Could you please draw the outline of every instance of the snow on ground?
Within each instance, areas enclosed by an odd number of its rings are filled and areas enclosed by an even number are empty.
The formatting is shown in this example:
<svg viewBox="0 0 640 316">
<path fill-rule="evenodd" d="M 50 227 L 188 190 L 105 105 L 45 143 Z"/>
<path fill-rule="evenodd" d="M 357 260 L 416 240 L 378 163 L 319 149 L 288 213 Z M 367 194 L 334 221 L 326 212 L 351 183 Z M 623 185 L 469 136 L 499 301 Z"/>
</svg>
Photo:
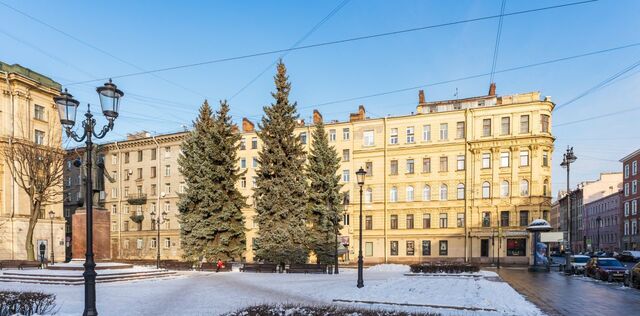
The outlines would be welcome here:
<svg viewBox="0 0 640 316">
<path fill-rule="evenodd" d="M 262 274 L 231 272 L 224 273 L 202 272 L 179 272 L 182 277 L 160 280 L 150 280 L 97 284 L 97 307 L 100 315 L 215 315 L 236 310 L 242 307 L 264 303 L 323 304 L 353 305 L 368 308 L 401 309 L 407 311 L 436 312 L 445 315 L 544 315 L 541 311 L 525 299 L 506 283 L 495 280 L 495 272 L 481 271 L 477 277 L 449 276 L 404 276 L 409 267 L 398 265 L 382 265 L 365 270 L 364 275 L 365 288 L 356 288 L 357 272 L 353 269 L 342 269 L 339 275 L 289 274 Z M 41 285 L 0 282 L 0 289 L 23 290 L 33 290 L 56 294 L 60 310 L 57 315 L 78 315 L 83 309 L 83 286 Z M 404 306 L 333 302 L 334 299 L 400 303 L 440 305 L 492 309 L 498 311 L 478 311 Z"/>
</svg>

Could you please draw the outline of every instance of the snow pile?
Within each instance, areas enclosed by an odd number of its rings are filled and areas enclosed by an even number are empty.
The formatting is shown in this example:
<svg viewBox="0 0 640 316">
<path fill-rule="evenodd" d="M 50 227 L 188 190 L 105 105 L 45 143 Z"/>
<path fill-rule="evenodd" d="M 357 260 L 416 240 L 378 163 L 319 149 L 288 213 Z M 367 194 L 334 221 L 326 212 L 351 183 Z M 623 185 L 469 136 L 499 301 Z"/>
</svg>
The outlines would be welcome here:
<svg viewBox="0 0 640 316">
<path fill-rule="evenodd" d="M 405 273 L 410 271 L 410 269 L 408 265 L 396 264 L 378 264 L 367 269 L 367 271 L 374 272 L 400 272 Z"/>
</svg>

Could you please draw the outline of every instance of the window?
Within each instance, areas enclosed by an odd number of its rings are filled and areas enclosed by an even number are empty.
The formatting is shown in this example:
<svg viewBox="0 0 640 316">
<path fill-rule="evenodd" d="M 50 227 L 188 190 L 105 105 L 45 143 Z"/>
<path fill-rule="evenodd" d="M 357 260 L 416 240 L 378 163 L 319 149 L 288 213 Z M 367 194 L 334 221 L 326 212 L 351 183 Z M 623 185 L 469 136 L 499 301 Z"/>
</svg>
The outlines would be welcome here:
<svg viewBox="0 0 640 316">
<path fill-rule="evenodd" d="M 525 226 L 525 227 L 529 225 L 529 211 L 520 211 L 520 226 Z"/>
<path fill-rule="evenodd" d="M 624 234 L 625 236 L 629 235 L 629 221 L 627 220 L 625 220 L 624 225 Z"/>
<path fill-rule="evenodd" d="M 374 131 L 372 130 L 368 130 L 370 131 L 364 131 L 363 134 L 363 146 L 374 146 Z"/>
<path fill-rule="evenodd" d="M 171 174 L 171 167 L 170 165 L 166 165 L 165 168 L 165 176 L 170 176 Z"/>
<path fill-rule="evenodd" d="M 117 188 L 115 187 L 113 187 L 112 190 L 111 194 L 113 198 L 117 198 L 118 194 Z"/>
<path fill-rule="evenodd" d="M 483 129 L 482 136 L 486 137 L 491 136 L 491 119 L 483 119 Z"/>
<path fill-rule="evenodd" d="M 457 122 L 456 127 L 456 137 L 457 139 L 461 139 L 465 137 L 465 123 L 463 122 Z"/>
<path fill-rule="evenodd" d="M 123 224 L 123 231 L 129 231 L 129 221 L 124 221 Z"/>
<path fill-rule="evenodd" d="M 411 144 L 415 142 L 414 131 L 414 127 L 407 127 L 406 132 L 406 143 Z"/>
<path fill-rule="evenodd" d="M 528 166 L 529 164 L 529 151 L 521 151 L 520 154 L 520 166 Z"/>
<path fill-rule="evenodd" d="M 407 214 L 406 217 L 406 229 L 414 229 L 414 215 L 412 214 Z"/>
<path fill-rule="evenodd" d="M 124 190 L 124 196 L 126 199 L 129 195 L 129 187 L 125 187 Z"/>
<path fill-rule="evenodd" d="M 142 238 L 138 238 L 136 244 L 136 248 L 139 250 L 143 248 L 143 240 Z"/>
<path fill-rule="evenodd" d="M 156 203 L 151 203 L 150 210 L 152 212 L 156 212 Z"/>
<path fill-rule="evenodd" d="M 350 138 L 350 129 L 348 128 L 343 128 L 342 132 L 343 134 L 343 140 L 349 140 Z"/>
<path fill-rule="evenodd" d="M 445 156 L 441 157 L 440 158 L 440 172 L 447 172 L 448 170 L 448 158 Z"/>
<path fill-rule="evenodd" d="M 169 238 L 165 238 L 164 241 L 164 248 L 170 248 L 171 246 L 171 239 Z"/>
<path fill-rule="evenodd" d="M 448 124 L 446 123 L 441 123 L 440 126 L 440 140 L 447 140 L 448 138 Z"/>
<path fill-rule="evenodd" d="M 307 144 L 307 134 L 306 132 L 302 132 L 301 134 L 300 132 L 299 138 L 302 144 Z"/>
<path fill-rule="evenodd" d="M 549 221 L 549 217 L 550 211 L 546 210 L 544 210 L 543 213 L 543 219 L 547 221 Z"/>
<path fill-rule="evenodd" d="M 549 131 L 549 122 L 550 116 L 545 114 L 541 114 L 541 132 L 546 133 L 550 132 Z"/>
<path fill-rule="evenodd" d="M 124 153 L 124 163 L 129 163 L 129 159 L 130 155 L 129 152 L 125 152 L 127 153 Z"/>
<path fill-rule="evenodd" d="M 372 217 L 371 215 L 367 215 L 365 221 L 365 229 L 368 230 L 372 230 Z"/>
<path fill-rule="evenodd" d="M 430 256 L 431 254 L 431 244 L 430 240 L 423 240 L 422 243 L 422 256 Z"/>
<path fill-rule="evenodd" d="M 545 196 L 549 195 L 550 191 L 549 190 L 549 180 L 547 179 L 546 178 L 543 182 L 543 196 Z"/>
<path fill-rule="evenodd" d="M 151 184 L 151 195 L 153 196 L 157 195 L 157 188 L 156 184 Z"/>
<path fill-rule="evenodd" d="M 631 215 L 636 215 L 637 213 L 637 200 L 632 200 L 631 205 Z"/>
<path fill-rule="evenodd" d="M 423 201 L 430 201 L 431 199 L 431 190 L 429 185 L 425 185 L 423 188 L 422 197 Z"/>
<path fill-rule="evenodd" d="M 458 229 L 459 228 L 461 228 L 465 226 L 464 217 L 464 213 L 457 213 L 457 221 L 456 221 Z"/>
<path fill-rule="evenodd" d="M 167 194 L 171 193 L 171 184 L 169 183 L 165 183 L 165 193 Z"/>
<path fill-rule="evenodd" d="M 36 145 L 44 145 L 45 132 L 39 130 L 35 130 L 35 132 L 34 141 Z"/>
<path fill-rule="evenodd" d="M 633 180 L 632 183 L 631 188 L 631 192 L 632 194 L 636 194 L 637 192 L 637 180 Z"/>
<path fill-rule="evenodd" d="M 406 162 L 406 173 L 411 174 L 415 173 L 414 172 L 414 159 L 407 159 Z"/>
<path fill-rule="evenodd" d="M 398 196 L 397 189 L 396 187 L 392 187 L 390 191 L 390 198 L 389 196 L 390 202 L 397 202 Z"/>
<path fill-rule="evenodd" d="M 491 225 L 491 216 L 490 212 L 483 212 L 482 215 L 482 227 L 490 227 Z"/>
<path fill-rule="evenodd" d="M 446 201 L 447 199 L 448 190 L 447 192 L 447 186 L 446 184 L 442 184 L 440 187 L 440 200 L 442 201 Z"/>
<path fill-rule="evenodd" d="M 409 202 L 413 201 L 414 199 L 414 190 L 413 186 L 408 186 L 406 189 L 406 201 Z"/>
<path fill-rule="evenodd" d="M 157 150 L 154 148 L 150 150 L 150 156 L 151 156 L 150 160 L 156 160 L 157 158 Z"/>
<path fill-rule="evenodd" d="M 526 254 L 526 239 L 507 239 L 507 256 L 525 256 Z"/>
<path fill-rule="evenodd" d="M 509 135 L 510 133 L 510 117 L 502 117 L 501 120 L 501 135 Z"/>
<path fill-rule="evenodd" d="M 365 256 L 373 256 L 373 242 L 366 242 L 365 245 Z"/>
<path fill-rule="evenodd" d="M 542 166 L 544 167 L 548 167 L 549 165 L 549 155 L 548 151 L 543 151 L 542 158 Z"/>
<path fill-rule="evenodd" d="M 501 197 L 508 197 L 509 195 L 510 188 L 509 186 L 509 182 L 505 180 L 504 179 L 501 183 L 500 190 Z"/>
<path fill-rule="evenodd" d="M 117 165 L 118 158 L 116 154 L 112 154 L 111 157 L 111 164 L 113 165 Z"/>
<path fill-rule="evenodd" d="M 521 115 L 520 118 L 520 133 L 528 133 L 529 131 L 529 115 Z"/>
<path fill-rule="evenodd" d="M 258 141 L 257 137 L 252 137 L 251 144 L 251 149 L 257 149 L 258 147 Z"/>
<path fill-rule="evenodd" d="M 446 240 L 443 240 L 439 241 L 439 255 L 442 256 L 447 256 L 448 254 L 448 241 Z"/>
<path fill-rule="evenodd" d="M 460 200 L 464 199 L 465 195 L 465 187 L 463 183 L 459 183 L 457 186 L 457 199 Z"/>
<path fill-rule="evenodd" d="M 253 176 L 252 179 L 252 188 L 257 188 L 257 176 Z"/>
<path fill-rule="evenodd" d="M 629 216 L 630 205 L 629 202 L 625 202 L 624 205 L 624 216 L 627 217 Z"/>
<path fill-rule="evenodd" d="M 171 148 L 170 146 L 166 146 L 165 149 L 164 157 L 166 158 L 171 157 Z"/>
<path fill-rule="evenodd" d="M 391 128 L 390 132 L 390 136 L 389 143 L 392 144 L 398 144 L 398 129 L 396 128 Z"/>
<path fill-rule="evenodd" d="M 529 194 L 529 183 L 526 179 L 522 179 L 524 180 L 521 180 L 520 186 L 521 196 L 528 196 Z"/>
<path fill-rule="evenodd" d="M 343 162 L 347 162 L 350 161 L 350 153 L 349 149 L 344 149 L 342 153 L 342 158 Z"/>
<path fill-rule="evenodd" d="M 34 108 L 34 117 L 37 121 L 38 120 L 44 121 L 45 119 L 45 111 L 44 107 L 36 104 Z"/>
<path fill-rule="evenodd" d="M 241 138 L 240 143 L 240 150 L 245 150 L 246 148 L 246 140 L 245 138 Z M 166 157 L 166 152 L 165 155 Z"/>
<path fill-rule="evenodd" d="M 372 162 L 365 162 L 365 166 L 366 176 L 368 177 L 373 176 L 373 171 Z"/>
<path fill-rule="evenodd" d="M 372 203 L 373 197 L 373 192 L 371 188 L 367 188 L 365 192 L 365 203 Z"/>
<path fill-rule="evenodd" d="M 629 195 L 629 183 L 625 183 L 624 186 L 624 193 L 625 197 Z"/>
<path fill-rule="evenodd" d="M 510 153 L 508 152 L 501 152 L 500 161 L 500 167 L 509 167 L 510 163 Z"/>
<path fill-rule="evenodd" d="M 629 176 L 629 165 L 627 164 L 625 164 L 624 169 L 624 178 L 628 178 Z"/>
<path fill-rule="evenodd" d="M 150 240 L 150 248 L 155 249 L 157 246 L 157 241 L 155 237 L 152 237 Z"/>
<path fill-rule="evenodd" d="M 633 161 L 632 164 L 632 175 L 637 175 L 637 170 L 638 170 L 637 166 L 637 164 L 638 166 L 637 161 Z"/>
<path fill-rule="evenodd" d="M 150 168 L 150 177 L 152 178 L 156 178 L 156 167 L 154 166 Z"/>
<path fill-rule="evenodd" d="M 253 168 L 257 168 L 259 164 L 258 159 L 257 157 L 253 157 L 252 160 L 252 166 Z"/>
<path fill-rule="evenodd" d="M 137 168 L 137 179 L 139 180 L 143 178 L 143 169 L 141 168 Z"/>
<path fill-rule="evenodd" d="M 398 254 L 398 241 L 390 241 L 390 255 L 393 256 L 397 256 Z"/>
<path fill-rule="evenodd" d="M 431 218 L 430 213 L 424 213 L 423 215 L 422 224 L 422 228 L 425 229 L 431 228 Z"/>
<path fill-rule="evenodd" d="M 508 227 L 509 225 L 510 215 L 509 211 L 502 211 L 500 214 L 500 226 L 504 227 Z"/>
<path fill-rule="evenodd" d="M 246 188 L 247 183 L 246 181 L 246 177 L 241 177 L 240 181 L 241 185 L 241 188 Z"/>
<path fill-rule="evenodd" d="M 390 229 L 398 229 L 398 216 L 396 215 L 391 215 L 390 222 Z"/>
<path fill-rule="evenodd" d="M 142 150 L 138 150 L 137 155 L 137 160 L 138 162 L 142 162 L 143 160 L 143 152 Z"/>
<path fill-rule="evenodd" d="M 349 182 L 350 176 L 350 172 L 347 168 L 346 170 L 343 170 L 343 174 L 342 178 L 343 182 Z"/>
<path fill-rule="evenodd" d="M 483 169 L 487 169 L 491 167 L 491 154 L 489 153 L 483 153 L 482 156 L 482 167 Z"/>
<path fill-rule="evenodd" d="M 637 221 L 638 220 L 634 219 L 631 222 L 631 233 L 632 235 L 636 235 L 638 234 L 638 230 Z"/>
<path fill-rule="evenodd" d="M 463 155 L 458 155 L 457 158 L 457 170 L 464 170 L 465 168 L 465 156 Z"/>
<path fill-rule="evenodd" d="M 482 198 L 490 198 L 490 183 L 485 181 L 482 185 Z"/>
<path fill-rule="evenodd" d="M 409 256 L 413 256 L 415 252 L 415 245 L 414 241 L 406 241 L 406 255 Z"/>
<path fill-rule="evenodd" d="M 446 213 L 440 213 L 439 218 L 439 227 L 442 228 L 447 228 L 448 226 L 448 214 Z"/>
<path fill-rule="evenodd" d="M 431 171 L 431 162 L 430 158 L 423 158 L 423 168 L 422 172 L 425 173 L 430 173 Z"/>
<path fill-rule="evenodd" d="M 393 175 L 397 175 L 398 173 L 398 161 L 396 160 L 391 160 L 390 163 L 390 174 Z"/>
<path fill-rule="evenodd" d="M 170 202 L 166 201 L 168 202 L 165 202 L 164 207 L 164 211 L 168 213 L 170 210 Z"/>
<path fill-rule="evenodd" d="M 431 141 L 431 126 L 429 125 L 423 125 L 423 141 Z"/>
<path fill-rule="evenodd" d="M 330 129 L 329 132 L 329 141 L 334 142 L 336 141 L 337 137 L 336 130 L 334 129 Z"/>
</svg>

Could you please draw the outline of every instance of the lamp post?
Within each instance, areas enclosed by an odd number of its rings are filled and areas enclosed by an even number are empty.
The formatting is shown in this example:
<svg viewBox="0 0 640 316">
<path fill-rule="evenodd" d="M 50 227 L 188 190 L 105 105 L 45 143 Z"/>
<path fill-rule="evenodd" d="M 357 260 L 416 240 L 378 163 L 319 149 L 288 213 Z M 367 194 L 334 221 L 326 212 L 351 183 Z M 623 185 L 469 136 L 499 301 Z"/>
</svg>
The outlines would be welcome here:
<svg viewBox="0 0 640 316">
<path fill-rule="evenodd" d="M 160 225 L 164 223 L 166 218 L 167 214 L 164 210 L 161 214 L 158 214 L 158 216 L 155 220 L 155 224 L 157 232 L 157 241 L 156 245 L 157 251 L 157 256 L 156 261 L 157 269 L 160 269 Z M 156 213 L 152 211 L 150 214 L 152 218 L 156 216 Z"/>
<path fill-rule="evenodd" d="M 79 134 L 72 130 L 75 124 L 77 109 L 79 105 L 79 101 L 75 100 L 72 95 L 68 93 L 66 89 L 60 96 L 53 98 L 57 106 L 61 124 L 65 130 L 67 136 L 77 142 L 81 142 L 85 141 L 86 149 L 86 160 L 85 164 L 86 172 L 85 194 L 86 212 L 86 249 L 83 278 L 84 276 L 84 316 L 91 316 L 98 315 L 96 307 L 96 292 L 95 287 L 96 279 L 95 264 L 93 248 L 93 191 L 92 168 L 92 150 L 93 146 L 92 137 L 99 139 L 105 137 L 107 133 L 113 129 L 115 120 L 118 116 L 119 102 L 124 93 L 115 86 L 110 80 L 102 86 L 96 89 L 99 97 L 103 114 L 108 121 L 107 125 L 103 126 L 101 131 L 96 132 L 96 121 L 90 109 L 89 105 L 82 124 L 82 132 Z"/>
<path fill-rule="evenodd" d="M 360 199 L 359 216 L 359 242 L 358 265 L 358 274 L 357 287 L 360 288 L 364 287 L 363 278 L 363 266 L 362 243 L 362 204 L 363 188 L 366 171 L 362 167 L 356 172 L 357 178 L 357 182 L 359 186 Z"/>
<path fill-rule="evenodd" d="M 597 226 L 597 251 L 600 251 L 600 230 L 601 220 L 601 216 L 599 216 L 596 218 Z"/>
<path fill-rule="evenodd" d="M 567 249 L 565 252 L 565 270 L 570 272 L 569 267 L 570 267 L 569 262 L 572 247 L 571 242 L 571 202 L 570 179 L 570 167 L 571 163 L 574 163 L 577 159 L 573 152 L 573 147 L 568 147 L 566 153 L 563 154 L 563 160 L 561 166 L 567 170 L 567 181 L 566 185 L 567 195 Z"/>
<path fill-rule="evenodd" d="M 51 251 L 51 265 L 54 265 L 55 261 L 54 254 L 54 243 L 53 224 L 53 219 L 55 214 L 52 210 L 48 212 L 50 218 L 50 222 L 51 240 L 51 247 L 50 245 Z"/>
</svg>

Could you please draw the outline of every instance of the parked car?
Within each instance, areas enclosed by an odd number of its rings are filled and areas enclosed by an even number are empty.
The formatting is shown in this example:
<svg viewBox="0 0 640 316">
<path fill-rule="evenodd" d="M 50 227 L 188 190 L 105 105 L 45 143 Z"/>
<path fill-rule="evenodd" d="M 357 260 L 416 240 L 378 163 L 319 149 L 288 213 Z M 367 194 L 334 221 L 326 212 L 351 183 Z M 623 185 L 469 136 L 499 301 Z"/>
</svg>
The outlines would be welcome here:
<svg viewBox="0 0 640 316">
<path fill-rule="evenodd" d="M 585 266 L 589 260 L 590 258 L 589 256 L 581 255 L 572 255 L 574 256 L 570 256 L 570 267 L 572 274 L 583 274 L 584 272 Z"/>
<path fill-rule="evenodd" d="M 640 263 L 637 263 L 631 268 L 625 276 L 624 283 L 627 286 L 635 288 L 640 288 Z"/>
<path fill-rule="evenodd" d="M 640 251 L 623 251 L 616 259 L 623 262 L 639 262 L 640 260 Z"/>
<path fill-rule="evenodd" d="M 614 258 L 606 258 L 592 257 L 585 266 L 585 275 L 594 278 L 604 281 L 623 281 L 627 272 L 627 269 L 621 262 Z"/>
</svg>

